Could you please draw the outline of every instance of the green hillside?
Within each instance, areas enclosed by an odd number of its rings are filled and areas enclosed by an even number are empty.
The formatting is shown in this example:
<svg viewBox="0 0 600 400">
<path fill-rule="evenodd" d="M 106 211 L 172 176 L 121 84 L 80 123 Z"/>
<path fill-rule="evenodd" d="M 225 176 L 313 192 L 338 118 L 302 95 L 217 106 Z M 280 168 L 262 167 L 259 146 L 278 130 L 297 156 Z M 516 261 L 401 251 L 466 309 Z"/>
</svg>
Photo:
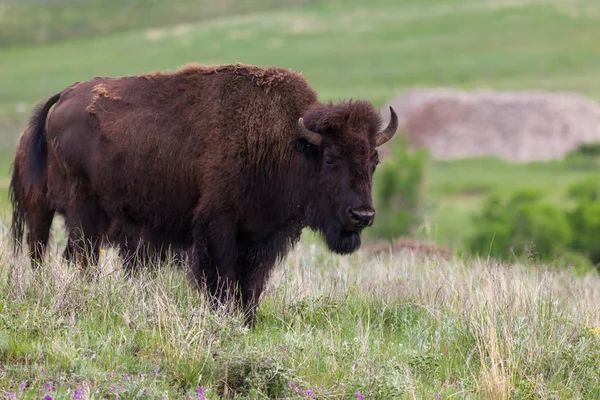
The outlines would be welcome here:
<svg viewBox="0 0 600 400">
<path fill-rule="evenodd" d="M 219 11 L 218 17 L 183 23 L 184 18 L 200 18 L 188 0 L 173 1 L 168 12 L 159 7 L 162 2 L 138 0 L 126 3 L 143 14 L 103 6 L 102 12 L 119 16 L 123 21 L 109 29 L 124 31 L 89 37 L 96 29 L 90 26 L 86 34 L 79 35 L 63 16 L 73 12 L 77 19 L 94 23 L 98 1 L 77 2 L 77 7 L 68 7 L 60 2 L 10 2 L 3 6 L 3 18 L 26 4 L 38 6 L 53 16 L 47 18 L 64 27 L 68 39 L 42 44 L 25 44 L 0 48 L 0 145 L 7 159 L 11 159 L 17 135 L 24 127 L 31 105 L 77 81 L 99 76 L 113 76 L 160 70 L 171 70 L 187 62 L 218 63 L 238 62 L 284 66 L 302 72 L 316 88 L 323 100 L 353 97 L 367 99 L 380 106 L 403 90 L 416 87 L 449 86 L 463 88 L 487 87 L 501 89 L 540 89 L 577 91 L 600 100 L 600 53 L 596 51 L 600 38 L 600 3 L 590 0 L 564 3 L 552 1 L 384 0 L 286 3 L 266 0 L 256 3 L 257 11 L 245 13 L 251 2 L 245 2 L 245 8 L 229 3 L 231 9 Z M 445 243 L 457 235 L 455 226 L 465 227 L 466 215 L 479 204 L 478 196 L 445 192 L 448 185 L 468 186 L 473 174 L 481 173 L 479 179 L 490 179 L 488 186 L 496 186 L 495 176 L 510 176 L 517 170 L 522 179 L 500 179 L 499 188 L 506 191 L 536 182 L 549 182 L 558 172 L 530 172 L 529 166 L 503 167 L 496 162 L 493 167 L 499 175 L 486 173 L 485 168 L 471 169 L 468 162 L 456 164 L 432 163 L 428 173 L 428 197 L 430 205 L 429 232 Z M 15 43 L 33 40 L 14 27 Z M 565 183 L 580 172 L 566 171 Z M 267 5 L 276 4 L 281 7 L 266 10 Z M 155 20 L 157 27 L 146 27 Z M 565 169 L 558 165 L 559 175 Z M 208 6 L 215 2 L 201 1 Z M 446 171 L 456 172 L 449 177 Z"/>
</svg>

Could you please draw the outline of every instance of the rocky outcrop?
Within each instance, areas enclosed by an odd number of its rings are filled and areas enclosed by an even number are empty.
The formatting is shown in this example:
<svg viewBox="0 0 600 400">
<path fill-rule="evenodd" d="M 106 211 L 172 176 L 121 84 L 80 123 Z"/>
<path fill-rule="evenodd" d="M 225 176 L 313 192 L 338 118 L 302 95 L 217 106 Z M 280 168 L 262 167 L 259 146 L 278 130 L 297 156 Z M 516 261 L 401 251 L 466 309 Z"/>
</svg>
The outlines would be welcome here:
<svg viewBox="0 0 600 400">
<path fill-rule="evenodd" d="M 411 146 L 427 148 L 433 158 L 444 160 L 490 156 L 520 162 L 558 159 L 582 144 L 600 141 L 600 105 L 578 94 L 532 91 L 510 92 L 499 92 L 483 90 L 469 92 L 442 88 L 438 89 L 410 91 L 390 101 L 400 118 L 400 127 L 408 136 Z M 389 119 L 387 104 L 383 109 L 383 127 Z"/>
</svg>

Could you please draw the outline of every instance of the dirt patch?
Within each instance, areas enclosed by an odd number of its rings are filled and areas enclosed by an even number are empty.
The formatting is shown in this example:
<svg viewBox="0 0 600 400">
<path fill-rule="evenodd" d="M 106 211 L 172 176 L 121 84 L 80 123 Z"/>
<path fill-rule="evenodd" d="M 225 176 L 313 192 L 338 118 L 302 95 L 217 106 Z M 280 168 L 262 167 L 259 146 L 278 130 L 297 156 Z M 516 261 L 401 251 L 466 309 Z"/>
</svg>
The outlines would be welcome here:
<svg viewBox="0 0 600 400">
<path fill-rule="evenodd" d="M 438 257 L 442 259 L 447 260 L 451 258 L 452 254 L 450 250 L 438 246 L 432 242 L 421 241 L 408 237 L 400 237 L 390 242 L 384 241 L 373 244 L 363 246 L 361 251 L 373 256 L 390 254 L 395 255 L 404 252 L 409 252 L 415 255 L 429 257 Z"/>
<path fill-rule="evenodd" d="M 454 159 L 491 156 L 519 162 L 552 160 L 561 158 L 582 144 L 600 141 L 600 105 L 576 93 L 543 92 L 539 91 L 499 92 L 484 90 L 470 92 L 443 88 L 439 89 L 409 91 L 387 103 L 394 107 L 400 119 L 400 128 L 408 135 L 410 146 L 427 148 L 434 158 L 447 160 Z M 384 125 L 390 119 L 386 106 L 383 113 Z"/>
</svg>

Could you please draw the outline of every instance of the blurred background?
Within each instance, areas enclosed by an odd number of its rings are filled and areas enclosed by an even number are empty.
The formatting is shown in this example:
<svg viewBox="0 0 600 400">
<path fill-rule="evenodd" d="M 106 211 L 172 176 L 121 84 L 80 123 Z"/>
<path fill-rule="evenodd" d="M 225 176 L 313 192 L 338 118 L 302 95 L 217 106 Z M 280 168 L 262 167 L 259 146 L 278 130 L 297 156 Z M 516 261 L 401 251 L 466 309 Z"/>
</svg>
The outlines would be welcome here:
<svg viewBox="0 0 600 400">
<path fill-rule="evenodd" d="M 386 107 L 393 104 L 400 117 L 401 131 L 382 151 L 384 160 L 375 174 L 374 193 L 379 216 L 367 235 L 366 251 L 382 251 L 393 246 L 495 258 L 504 261 L 542 262 L 590 271 L 600 259 L 600 153 L 600 73 L 600 3 L 596 0 L 232 0 L 0 0 L 0 206 L 5 224 L 10 216 L 7 191 L 14 149 L 33 105 L 75 82 L 99 76 L 114 76 L 172 69 L 189 62 L 214 64 L 235 62 L 283 66 L 303 73 L 319 94 L 321 101 L 349 98 L 367 99 L 380 109 L 385 123 L 389 115 Z"/>
</svg>

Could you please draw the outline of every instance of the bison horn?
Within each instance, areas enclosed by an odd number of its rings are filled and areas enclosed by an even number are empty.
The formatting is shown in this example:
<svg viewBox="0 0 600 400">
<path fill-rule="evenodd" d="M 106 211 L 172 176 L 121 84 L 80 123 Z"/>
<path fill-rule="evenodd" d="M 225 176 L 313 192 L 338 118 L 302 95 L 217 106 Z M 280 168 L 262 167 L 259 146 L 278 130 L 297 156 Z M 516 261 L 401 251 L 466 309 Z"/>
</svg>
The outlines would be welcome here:
<svg viewBox="0 0 600 400">
<path fill-rule="evenodd" d="M 378 147 L 389 141 L 393 136 L 395 134 L 398 127 L 398 118 L 393 108 L 390 105 L 391 118 L 389 123 L 387 127 L 383 130 L 377 133 L 376 138 L 376 147 Z"/>
<path fill-rule="evenodd" d="M 312 131 L 305 127 L 303 122 L 303 118 L 300 118 L 298 122 L 298 126 L 301 134 L 303 138 L 307 140 L 310 143 L 317 147 L 321 145 L 323 139 L 321 134 Z"/>
</svg>

